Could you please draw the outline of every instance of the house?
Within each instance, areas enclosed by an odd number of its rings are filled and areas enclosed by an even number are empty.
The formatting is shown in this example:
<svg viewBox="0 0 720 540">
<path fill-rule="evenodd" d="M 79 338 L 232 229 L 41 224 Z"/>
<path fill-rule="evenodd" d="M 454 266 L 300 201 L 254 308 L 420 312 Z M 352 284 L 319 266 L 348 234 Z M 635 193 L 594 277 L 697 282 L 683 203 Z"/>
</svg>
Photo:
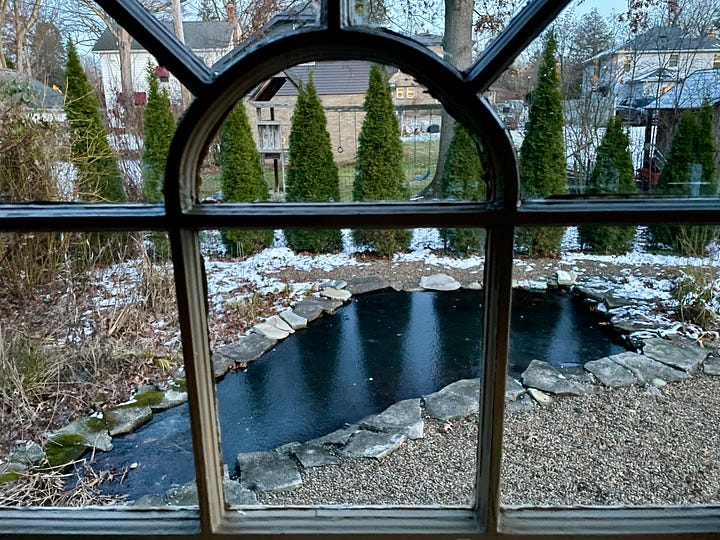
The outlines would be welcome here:
<svg viewBox="0 0 720 540">
<path fill-rule="evenodd" d="M 701 70 L 720 68 L 720 42 L 714 29 L 700 35 L 692 35 L 677 27 L 655 27 L 620 45 L 607 50 L 585 61 L 584 91 L 611 97 L 618 111 L 630 124 L 643 125 L 648 122 L 641 111 L 643 107 L 660 96 L 695 72 Z"/>
<path fill-rule="evenodd" d="M 208 65 L 212 65 L 225 55 L 234 47 L 237 40 L 237 23 L 229 21 L 188 21 L 183 23 L 185 43 L 196 55 Z M 106 28 L 91 50 L 99 56 L 105 102 L 108 109 L 112 108 L 121 92 L 120 59 L 118 44 L 114 29 Z M 181 101 L 181 86 L 178 80 L 162 67 L 157 65 L 156 59 L 136 41 L 131 40 L 131 65 L 135 102 L 139 104 L 143 104 L 148 87 L 147 82 L 147 68 L 149 64 L 155 68 L 162 81 L 166 84 L 170 96 L 173 101 Z M 171 33 L 174 33 L 172 23 L 167 21 L 165 25 Z"/>
</svg>

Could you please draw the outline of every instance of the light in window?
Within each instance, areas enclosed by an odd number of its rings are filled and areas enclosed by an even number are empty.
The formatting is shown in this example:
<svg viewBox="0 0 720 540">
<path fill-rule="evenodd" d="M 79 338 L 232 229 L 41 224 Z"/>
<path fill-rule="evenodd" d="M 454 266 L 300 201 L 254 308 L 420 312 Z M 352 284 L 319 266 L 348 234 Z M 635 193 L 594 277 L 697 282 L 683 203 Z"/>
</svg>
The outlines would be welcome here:
<svg viewBox="0 0 720 540">
<path fill-rule="evenodd" d="M 713 69 L 720 69 L 720 53 L 715 53 L 713 57 Z"/>
<path fill-rule="evenodd" d="M 406 97 L 409 99 L 411 99 L 415 97 L 415 89 L 413 88 L 407 88 L 406 93 Z"/>
<path fill-rule="evenodd" d="M 404 94 L 405 89 L 403 88 L 397 88 L 396 91 L 396 97 L 399 99 L 403 99 L 405 96 L 405 92 Z"/>
</svg>

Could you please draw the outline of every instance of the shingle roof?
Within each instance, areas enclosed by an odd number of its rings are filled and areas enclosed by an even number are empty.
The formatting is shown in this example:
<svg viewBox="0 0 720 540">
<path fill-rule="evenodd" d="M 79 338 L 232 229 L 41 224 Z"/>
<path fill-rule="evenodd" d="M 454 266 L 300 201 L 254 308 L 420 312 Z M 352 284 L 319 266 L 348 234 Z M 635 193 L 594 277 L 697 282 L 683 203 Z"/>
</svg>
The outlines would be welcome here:
<svg viewBox="0 0 720 540">
<path fill-rule="evenodd" d="M 25 101 L 29 98 L 27 105 L 29 109 L 53 109 L 62 110 L 64 105 L 64 96 L 41 82 L 26 75 L 9 69 L 0 69 L 0 85 L 12 81 L 29 84 L 31 90 L 30 95 L 24 96 L 20 88 L 10 97 L 16 100 L 21 100 Z"/>
<path fill-rule="evenodd" d="M 690 36 L 682 28 L 672 27 L 654 27 L 628 41 L 604 51 L 585 61 L 587 62 L 619 52 L 642 52 L 663 51 L 668 52 L 691 51 L 703 51 L 720 52 L 720 40 L 709 36 Z"/>
<path fill-rule="evenodd" d="M 712 105 L 720 103 L 720 69 L 704 70 L 697 71 L 690 75 L 684 82 L 677 85 L 653 102 L 647 105 L 647 109 L 696 109 L 702 107 L 705 101 Z"/>
<path fill-rule="evenodd" d="M 363 94 L 367 91 L 371 63 L 363 61 L 334 61 L 300 65 L 285 70 L 288 79 L 276 94 L 278 96 L 288 96 L 297 95 L 297 89 L 291 81 L 306 83 L 311 71 L 313 75 L 313 81 L 318 95 L 357 94 Z"/>
<path fill-rule="evenodd" d="M 231 44 L 234 24 L 226 21 L 185 21 L 183 25 L 184 36 L 186 45 L 194 50 L 227 49 Z M 110 28 L 106 28 L 92 49 L 95 52 L 118 51 L 117 41 Z M 144 50 L 143 46 L 133 39 L 131 43 L 132 50 Z M 170 32 L 174 33 L 172 22 L 164 23 Z"/>
</svg>

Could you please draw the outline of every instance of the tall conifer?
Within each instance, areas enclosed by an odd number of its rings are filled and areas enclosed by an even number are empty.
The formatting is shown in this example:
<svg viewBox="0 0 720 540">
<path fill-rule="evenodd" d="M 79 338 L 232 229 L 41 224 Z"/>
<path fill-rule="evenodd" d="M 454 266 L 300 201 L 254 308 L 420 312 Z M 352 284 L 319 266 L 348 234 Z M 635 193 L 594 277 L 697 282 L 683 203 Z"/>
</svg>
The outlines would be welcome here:
<svg viewBox="0 0 720 540">
<path fill-rule="evenodd" d="M 566 163 L 563 128 L 564 124 L 560 83 L 560 71 L 555 55 L 558 43 L 552 30 L 547 37 L 538 72 L 537 86 L 532 93 L 528 121 L 526 125 L 525 136 L 519 152 L 519 161 L 522 197 L 528 199 L 541 198 L 567 192 Z M 518 238 L 520 243 L 526 245 L 529 255 L 540 256 L 551 255 L 559 251 L 564 229 L 557 227 L 538 227 L 519 231 Z"/>
<path fill-rule="evenodd" d="M 391 92 L 386 71 L 377 63 L 370 68 L 369 82 L 364 104 L 366 115 L 361 128 L 358 143 L 356 179 L 353 188 L 353 197 L 355 201 L 401 200 L 408 198 L 408 191 L 404 184 L 404 173 L 402 165 L 403 151 L 398 122 L 395 115 Z M 382 256 L 388 256 L 397 251 L 407 249 L 411 239 L 411 231 L 394 229 L 395 230 L 354 230 L 355 243 L 368 245 Z"/>
<path fill-rule="evenodd" d="M 290 202 L 317 202 L 340 201 L 338 168 L 335 164 L 324 111 L 313 82 L 312 74 L 306 85 L 300 85 L 292 121 L 289 139 L 290 163 L 287 178 L 286 200 Z M 285 235 L 289 246 L 297 251 L 326 252 L 343 249 L 340 229 L 302 229 L 285 230 Z"/>
<path fill-rule="evenodd" d="M 142 160 L 143 164 L 144 193 L 148 203 L 159 203 L 163 201 L 164 174 L 170 146 L 175 130 L 175 120 L 172 114 L 170 100 L 166 88 L 160 88 L 159 78 L 153 67 L 148 65 L 147 73 L 148 83 L 148 90 L 147 101 L 143 113 L 143 125 L 144 147 Z"/>
</svg>

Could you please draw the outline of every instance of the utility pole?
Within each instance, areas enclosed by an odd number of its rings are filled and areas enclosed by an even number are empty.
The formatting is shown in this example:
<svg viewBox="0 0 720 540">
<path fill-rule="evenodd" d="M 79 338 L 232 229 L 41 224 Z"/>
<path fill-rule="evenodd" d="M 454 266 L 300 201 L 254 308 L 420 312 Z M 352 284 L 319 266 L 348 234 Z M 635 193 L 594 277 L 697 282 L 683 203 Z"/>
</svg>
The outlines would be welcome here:
<svg viewBox="0 0 720 540">
<path fill-rule="evenodd" d="M 181 0 L 172 0 L 173 19 L 174 29 L 176 36 L 181 43 L 185 44 L 181 5 Z M 192 97 L 188 89 L 181 84 L 181 96 L 183 109 L 187 109 L 192 99 Z"/>
</svg>

